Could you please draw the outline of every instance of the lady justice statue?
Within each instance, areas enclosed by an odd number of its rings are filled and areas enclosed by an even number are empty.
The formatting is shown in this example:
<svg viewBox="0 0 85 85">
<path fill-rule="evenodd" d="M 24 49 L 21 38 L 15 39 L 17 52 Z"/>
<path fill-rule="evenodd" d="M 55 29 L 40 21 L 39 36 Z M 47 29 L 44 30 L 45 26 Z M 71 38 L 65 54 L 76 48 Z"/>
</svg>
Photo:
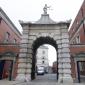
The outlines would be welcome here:
<svg viewBox="0 0 85 85">
<path fill-rule="evenodd" d="M 46 13 L 47 15 L 47 9 L 51 7 L 46 6 L 48 5 L 46 3 L 43 9 L 45 15 Z"/>
</svg>

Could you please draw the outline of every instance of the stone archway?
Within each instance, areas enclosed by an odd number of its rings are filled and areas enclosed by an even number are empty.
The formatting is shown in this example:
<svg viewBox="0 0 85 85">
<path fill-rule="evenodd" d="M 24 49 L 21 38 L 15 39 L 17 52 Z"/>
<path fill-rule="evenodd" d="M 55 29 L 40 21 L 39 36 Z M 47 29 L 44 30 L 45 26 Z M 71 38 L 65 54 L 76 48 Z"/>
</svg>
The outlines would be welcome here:
<svg viewBox="0 0 85 85">
<path fill-rule="evenodd" d="M 47 36 L 48 37 L 40 37 L 35 40 L 32 46 L 33 50 L 32 65 L 31 76 L 32 81 L 34 78 L 35 80 L 35 69 L 36 57 L 36 52 L 39 46 L 45 44 L 49 44 L 53 46 L 56 50 L 57 52 L 57 45 L 55 40 L 54 39 Z"/>
<path fill-rule="evenodd" d="M 19 56 L 19 60 L 18 63 L 19 61 L 18 67 L 16 80 L 27 80 L 27 81 L 31 80 L 31 75 L 32 69 L 31 71 L 32 65 L 32 63 L 33 53 L 34 55 L 33 50 L 34 50 L 41 44 L 47 43 L 52 44 L 55 48 L 55 44 L 54 43 L 56 43 L 58 52 L 58 71 L 59 75 L 58 82 L 72 82 L 71 72 L 71 68 L 70 61 L 71 63 L 70 57 L 69 42 L 68 29 L 70 22 L 61 22 L 57 23 L 50 19 L 49 14 L 44 14 L 46 13 L 42 14 L 40 19 L 34 23 L 32 23 L 20 21 L 20 23 L 23 28 L 23 34 L 20 47 L 21 47 Z M 34 42 L 40 43 L 39 44 L 38 46 L 38 44 L 34 44 Z M 51 38 L 52 39 L 55 41 L 52 42 Z M 39 39 L 39 41 L 35 41 L 37 40 Z"/>
</svg>

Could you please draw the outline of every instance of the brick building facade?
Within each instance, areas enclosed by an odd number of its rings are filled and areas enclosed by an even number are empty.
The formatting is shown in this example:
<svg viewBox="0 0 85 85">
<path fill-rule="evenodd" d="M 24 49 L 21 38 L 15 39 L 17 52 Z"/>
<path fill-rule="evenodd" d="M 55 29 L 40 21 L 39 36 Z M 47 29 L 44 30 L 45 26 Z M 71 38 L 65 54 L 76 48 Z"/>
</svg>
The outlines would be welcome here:
<svg viewBox="0 0 85 85">
<path fill-rule="evenodd" d="M 12 22 L 3 10 L 0 8 L 0 81 L 2 79 L 6 79 L 11 80 L 15 78 L 16 76 L 16 72 L 18 61 L 17 63 L 19 51 L 19 45 L 21 38 L 21 33 L 20 33 Z"/>
<path fill-rule="evenodd" d="M 53 73 L 57 73 L 58 69 L 57 61 L 54 61 L 53 64 L 52 69 Z"/>
<path fill-rule="evenodd" d="M 74 21 L 69 31 L 70 46 L 71 55 L 72 65 L 72 75 L 75 81 L 76 78 L 80 83 L 83 76 L 84 78 L 85 76 L 85 0 L 84 1 L 81 7 L 80 8 L 78 13 L 77 16 L 76 16 Z"/>
</svg>

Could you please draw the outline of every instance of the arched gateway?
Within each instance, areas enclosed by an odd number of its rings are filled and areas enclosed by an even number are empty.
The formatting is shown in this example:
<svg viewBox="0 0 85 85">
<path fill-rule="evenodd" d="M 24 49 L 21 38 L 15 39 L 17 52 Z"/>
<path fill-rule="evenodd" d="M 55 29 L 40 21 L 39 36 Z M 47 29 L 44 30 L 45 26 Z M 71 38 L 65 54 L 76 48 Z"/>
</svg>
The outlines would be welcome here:
<svg viewBox="0 0 85 85">
<path fill-rule="evenodd" d="M 70 23 L 68 22 L 61 22 L 57 23 L 50 19 L 49 14 L 46 13 L 48 12 L 44 12 L 44 14 L 42 14 L 40 19 L 34 23 L 30 23 L 28 22 L 26 23 L 21 21 L 20 23 L 23 28 L 23 34 L 21 42 L 21 47 L 20 52 L 19 59 L 18 63 L 19 61 L 18 67 L 16 80 L 25 80 L 30 81 L 28 80 L 34 79 L 35 75 L 35 68 L 36 56 L 35 58 L 36 54 L 36 51 L 39 46 L 45 44 L 49 44 L 55 47 L 56 50 L 58 54 L 58 82 L 72 82 L 71 72 L 70 57 L 69 51 L 70 53 L 69 47 L 69 43 L 68 28 Z"/>
</svg>

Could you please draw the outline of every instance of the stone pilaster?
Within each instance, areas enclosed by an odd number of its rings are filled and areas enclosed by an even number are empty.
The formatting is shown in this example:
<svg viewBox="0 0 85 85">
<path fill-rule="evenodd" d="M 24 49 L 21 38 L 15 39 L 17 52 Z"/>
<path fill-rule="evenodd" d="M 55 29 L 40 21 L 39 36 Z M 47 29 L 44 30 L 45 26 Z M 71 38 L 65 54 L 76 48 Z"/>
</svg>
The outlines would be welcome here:
<svg viewBox="0 0 85 85">
<path fill-rule="evenodd" d="M 20 52 L 18 62 L 18 67 L 16 80 L 24 81 L 28 80 L 26 73 L 28 72 L 26 72 L 27 70 L 27 60 L 28 54 L 27 56 L 28 52 L 28 33 L 29 35 L 28 31 L 29 32 L 27 28 L 29 27 L 24 27 L 23 30 L 24 28 L 22 38 L 20 46 Z M 29 79 L 30 79 L 30 78 L 29 77 Z"/>
<path fill-rule="evenodd" d="M 72 83 L 73 81 L 72 77 L 71 76 L 71 68 L 70 61 L 71 63 L 70 56 L 69 43 L 69 38 L 68 34 L 67 29 L 62 29 L 62 37 L 61 35 L 62 39 L 61 37 L 62 46 L 61 53 L 61 58 L 60 62 L 63 64 L 61 66 L 62 70 L 62 74 L 63 74 L 61 82 L 66 83 L 70 83 L 68 82 Z"/>
</svg>

